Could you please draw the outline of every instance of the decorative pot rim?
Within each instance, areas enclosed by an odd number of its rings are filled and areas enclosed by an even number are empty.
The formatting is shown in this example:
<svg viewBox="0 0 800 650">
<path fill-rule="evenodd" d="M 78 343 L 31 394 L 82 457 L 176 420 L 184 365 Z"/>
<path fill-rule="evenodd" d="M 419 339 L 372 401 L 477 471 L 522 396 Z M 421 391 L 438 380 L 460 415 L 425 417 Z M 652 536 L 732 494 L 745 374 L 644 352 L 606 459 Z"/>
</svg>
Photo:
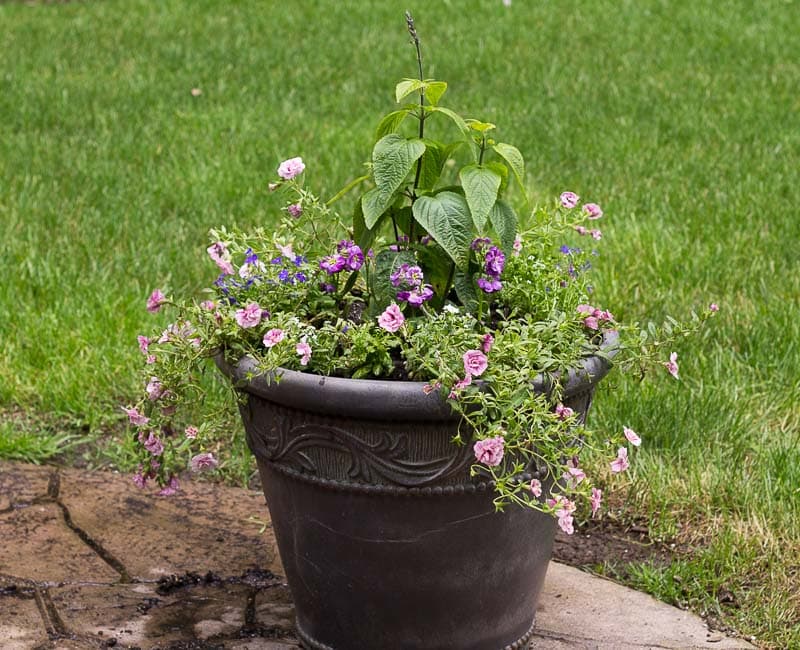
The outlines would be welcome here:
<svg viewBox="0 0 800 650">
<path fill-rule="evenodd" d="M 214 358 L 217 366 L 240 390 L 282 405 L 325 415 L 376 420 L 445 421 L 456 420 L 460 417 L 437 390 L 426 393 L 422 388 L 429 382 L 377 379 L 356 379 L 324 376 L 282 368 L 265 373 L 259 371 L 258 362 L 250 356 L 243 357 L 237 364 L 231 364 L 225 360 L 224 354 L 220 352 Z M 596 354 L 583 358 L 577 367 L 570 370 L 563 394 L 564 399 L 589 390 L 610 371 L 612 358 L 618 353 L 619 334 L 612 330 L 604 333 L 599 349 L 602 355 Z M 534 392 L 546 392 L 551 384 L 546 377 L 540 374 L 531 382 Z"/>
</svg>

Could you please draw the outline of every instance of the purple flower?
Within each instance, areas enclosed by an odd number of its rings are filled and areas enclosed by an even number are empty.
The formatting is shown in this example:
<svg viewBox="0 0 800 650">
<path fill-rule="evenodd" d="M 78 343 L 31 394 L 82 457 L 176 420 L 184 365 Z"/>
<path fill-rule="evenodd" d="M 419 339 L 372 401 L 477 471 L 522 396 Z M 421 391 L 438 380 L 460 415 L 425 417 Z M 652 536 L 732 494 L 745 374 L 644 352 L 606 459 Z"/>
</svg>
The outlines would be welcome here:
<svg viewBox="0 0 800 650">
<path fill-rule="evenodd" d="M 287 211 L 292 217 L 297 218 L 302 215 L 303 209 L 300 203 L 296 203 L 288 206 Z"/>
<path fill-rule="evenodd" d="M 471 245 L 471 249 L 475 251 L 481 250 L 485 246 L 490 244 L 491 240 L 488 238 L 482 237 L 484 238 L 477 238 L 472 241 Z"/>
<path fill-rule="evenodd" d="M 290 180 L 303 172 L 305 167 L 301 157 L 295 157 L 284 161 L 279 165 L 278 174 L 283 180 Z"/>
<path fill-rule="evenodd" d="M 488 359 L 482 351 L 478 350 L 468 350 L 462 357 L 465 374 L 477 377 L 481 375 L 488 367 Z"/>
<path fill-rule="evenodd" d="M 575 207 L 579 201 L 579 196 L 573 192 L 569 191 L 564 191 L 560 196 L 560 201 L 562 206 L 566 208 L 570 209 Z"/>
<path fill-rule="evenodd" d="M 330 255 L 320 259 L 319 266 L 320 268 L 330 274 L 335 274 L 341 271 L 346 265 L 347 261 L 342 255 Z"/>
<path fill-rule="evenodd" d="M 711 303 L 709 307 L 709 311 L 713 313 L 715 313 L 719 311 L 719 306 L 715 303 Z"/>
<path fill-rule="evenodd" d="M 335 293 L 335 286 L 329 283 L 321 283 L 320 285 L 320 289 L 325 293 L 326 293 L 330 294 Z"/>
<path fill-rule="evenodd" d="M 142 473 L 141 466 L 139 466 L 139 470 L 134 475 L 132 479 L 135 485 L 141 489 L 143 489 L 146 485 L 147 477 Z"/>
<path fill-rule="evenodd" d="M 195 473 L 213 469 L 218 466 L 218 462 L 212 453 L 201 453 L 191 458 L 190 463 L 191 470 Z"/>
<path fill-rule="evenodd" d="M 159 311 L 162 305 L 166 302 L 166 298 L 162 292 L 159 289 L 155 289 L 147 299 L 146 307 L 148 312 L 155 313 Z"/>
<path fill-rule="evenodd" d="M 393 303 L 392 302 L 378 318 L 378 323 L 381 328 L 389 332 L 395 332 L 401 328 L 405 320 L 405 318 L 397 304 Z"/>
<path fill-rule="evenodd" d="M 249 328 L 257 326 L 261 321 L 263 313 L 262 308 L 256 303 L 254 302 L 247 305 L 244 309 L 240 309 L 235 312 L 235 318 L 238 324 L 243 328 Z"/>
<path fill-rule="evenodd" d="M 495 278 L 499 278 L 503 271 L 505 263 L 505 256 L 499 248 L 493 246 L 488 249 L 485 258 L 485 270 L 486 274 Z"/>
<path fill-rule="evenodd" d="M 477 461 L 491 467 L 499 465 L 503 457 L 504 451 L 504 438 L 501 436 L 494 436 L 496 437 L 477 441 L 474 446 L 474 453 Z"/>
<path fill-rule="evenodd" d="M 569 407 L 565 407 L 564 405 L 559 403 L 555 408 L 555 413 L 557 417 L 561 420 L 566 420 L 573 417 L 574 413 L 573 409 Z"/>
<path fill-rule="evenodd" d="M 478 277 L 477 282 L 478 286 L 486 293 L 493 293 L 501 290 L 503 285 L 501 281 L 500 281 L 495 278 L 489 277 L 490 278 Z"/>
</svg>

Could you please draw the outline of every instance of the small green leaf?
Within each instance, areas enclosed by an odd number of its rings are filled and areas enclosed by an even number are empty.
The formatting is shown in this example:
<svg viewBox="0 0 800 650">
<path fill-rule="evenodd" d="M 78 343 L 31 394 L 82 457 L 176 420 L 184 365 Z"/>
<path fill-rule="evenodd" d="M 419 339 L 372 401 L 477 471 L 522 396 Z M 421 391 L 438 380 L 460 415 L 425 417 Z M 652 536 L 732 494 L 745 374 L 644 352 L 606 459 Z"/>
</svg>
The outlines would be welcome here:
<svg viewBox="0 0 800 650">
<path fill-rule="evenodd" d="M 459 175 L 464 191 L 466 200 L 469 206 L 474 224 L 480 234 L 483 230 L 490 212 L 497 199 L 502 179 L 493 169 L 472 164 L 462 168 Z"/>
<path fill-rule="evenodd" d="M 388 134 L 397 132 L 404 119 L 408 116 L 412 109 L 408 106 L 403 108 L 389 113 L 382 119 L 377 128 L 375 137 L 378 141 Z"/>
<path fill-rule="evenodd" d="M 469 145 L 472 153 L 473 160 L 477 162 L 478 156 L 478 152 L 477 145 L 473 138 L 469 127 L 464 119 L 459 115 L 448 108 L 433 106 L 428 109 L 432 112 L 436 112 L 441 113 L 449 118 L 456 125 L 466 141 Z"/>
<path fill-rule="evenodd" d="M 390 211 L 391 216 L 393 217 L 400 231 L 407 235 L 410 235 L 411 225 L 413 221 L 413 216 L 411 206 L 405 206 L 397 210 Z"/>
<path fill-rule="evenodd" d="M 375 239 L 376 235 L 388 213 L 384 212 L 380 214 L 376 223 L 371 227 L 367 227 L 362 208 L 362 202 L 357 202 L 354 208 L 353 221 L 353 238 L 357 245 L 365 252 L 371 247 Z"/>
<path fill-rule="evenodd" d="M 517 148 L 512 145 L 503 143 L 497 143 L 493 148 L 497 154 L 507 162 L 515 176 L 519 184 L 522 191 L 526 196 L 525 177 L 525 165 L 523 156 Z"/>
<path fill-rule="evenodd" d="M 501 248 L 507 255 L 512 251 L 518 228 L 518 218 L 512 207 L 503 200 L 498 200 L 492 208 L 489 217 L 492 225 L 500 240 Z"/>
<path fill-rule="evenodd" d="M 425 196 L 419 197 L 413 206 L 413 213 L 415 218 L 444 250 L 456 264 L 458 268 L 466 268 L 469 262 L 470 246 L 473 239 L 473 224 L 468 205 L 464 197 L 454 192 L 445 191 L 432 196 Z"/>
<path fill-rule="evenodd" d="M 406 78 L 399 82 L 396 86 L 395 92 L 396 100 L 399 103 L 404 98 L 410 94 L 423 88 L 425 84 L 424 82 L 418 79 L 412 79 Z"/>
<path fill-rule="evenodd" d="M 350 182 L 335 195 L 324 204 L 330 206 L 343 197 L 354 188 L 359 184 L 369 179 L 369 175 L 368 174 L 359 177 Z"/>
<path fill-rule="evenodd" d="M 447 83 L 442 81 L 429 81 L 425 83 L 425 96 L 431 105 L 436 106 L 447 89 Z"/>
<path fill-rule="evenodd" d="M 486 122 L 482 122 L 478 120 L 472 119 L 466 119 L 465 122 L 472 130 L 482 133 L 495 129 L 496 125 Z"/>
<path fill-rule="evenodd" d="M 376 184 L 384 194 L 392 195 L 401 187 L 417 159 L 423 155 L 426 147 L 423 141 L 417 138 L 407 139 L 400 135 L 392 133 L 385 136 L 376 143 L 373 149 L 373 173 Z"/>
</svg>

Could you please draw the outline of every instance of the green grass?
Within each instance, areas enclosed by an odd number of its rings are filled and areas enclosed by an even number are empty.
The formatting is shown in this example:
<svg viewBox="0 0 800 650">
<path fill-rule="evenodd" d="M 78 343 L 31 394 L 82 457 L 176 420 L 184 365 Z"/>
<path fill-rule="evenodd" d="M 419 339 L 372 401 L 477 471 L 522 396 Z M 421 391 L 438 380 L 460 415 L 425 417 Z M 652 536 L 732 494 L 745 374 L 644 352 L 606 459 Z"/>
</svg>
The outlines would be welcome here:
<svg viewBox="0 0 800 650">
<path fill-rule="evenodd" d="M 800 200 L 800 15 L 791 2 L 589 1 L 567 4 L 463 0 L 413 4 L 426 56 L 427 74 L 450 82 L 446 103 L 464 113 L 497 123 L 502 140 L 516 143 L 528 158 L 528 190 L 540 201 L 569 188 L 605 209 L 596 301 L 626 320 L 646 321 L 716 301 L 723 308 L 705 338 L 677 347 L 683 381 L 653 385 L 610 379 L 592 414 L 595 427 L 617 429 L 625 424 L 641 432 L 645 443 L 634 464 L 625 512 L 696 549 L 666 569 L 644 567 L 630 580 L 663 598 L 713 612 L 720 579 L 735 589 L 739 608 L 717 606 L 725 623 L 774 647 L 800 646 L 800 611 L 795 584 L 800 558 L 800 222 L 795 213 Z M 264 188 L 281 159 L 302 154 L 310 181 L 326 194 L 357 174 L 378 117 L 391 108 L 394 81 L 415 72 L 401 14 L 408 2 L 152 2 L 130 1 L 0 5 L 0 60 L 0 253 L 5 273 L 0 288 L 0 404 L 71 421 L 96 433 L 114 429 L 122 406 L 137 392 L 139 355 L 134 337 L 165 321 L 144 312 L 144 299 L 156 285 L 181 293 L 208 282 L 212 270 L 200 254 L 212 225 L 271 223 L 280 205 Z M 28 444 L 3 424 L 1 455 L 12 456 Z M 115 463 L 126 465 L 125 443 L 98 441 Z M 242 481 L 250 466 L 238 449 L 228 473 Z"/>
</svg>

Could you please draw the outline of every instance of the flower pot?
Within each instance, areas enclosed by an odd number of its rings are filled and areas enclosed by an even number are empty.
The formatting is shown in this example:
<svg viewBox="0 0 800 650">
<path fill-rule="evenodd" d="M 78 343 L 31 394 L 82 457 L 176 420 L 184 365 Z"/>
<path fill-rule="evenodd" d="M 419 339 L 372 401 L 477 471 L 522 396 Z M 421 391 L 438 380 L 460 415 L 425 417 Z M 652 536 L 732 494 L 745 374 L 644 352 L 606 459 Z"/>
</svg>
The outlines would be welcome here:
<svg viewBox="0 0 800 650">
<path fill-rule="evenodd" d="M 423 383 L 329 378 L 282 369 L 279 379 L 254 375 L 255 361 L 246 358 L 234 367 L 217 358 L 218 365 L 248 397 L 241 409 L 249 445 L 257 461 L 283 566 L 295 602 L 297 631 L 306 648 L 352 650 L 426 649 L 493 650 L 527 647 L 533 631 L 534 613 L 551 554 L 556 522 L 550 515 L 510 505 L 502 512 L 495 512 L 493 485 L 468 473 L 474 459 L 471 443 L 459 446 L 451 442 L 460 423 L 437 393 L 424 394 Z M 596 384 L 610 368 L 607 359 L 590 357 L 570 377 L 562 400 L 584 418 Z M 534 390 L 546 390 L 542 380 L 536 380 Z"/>
</svg>

